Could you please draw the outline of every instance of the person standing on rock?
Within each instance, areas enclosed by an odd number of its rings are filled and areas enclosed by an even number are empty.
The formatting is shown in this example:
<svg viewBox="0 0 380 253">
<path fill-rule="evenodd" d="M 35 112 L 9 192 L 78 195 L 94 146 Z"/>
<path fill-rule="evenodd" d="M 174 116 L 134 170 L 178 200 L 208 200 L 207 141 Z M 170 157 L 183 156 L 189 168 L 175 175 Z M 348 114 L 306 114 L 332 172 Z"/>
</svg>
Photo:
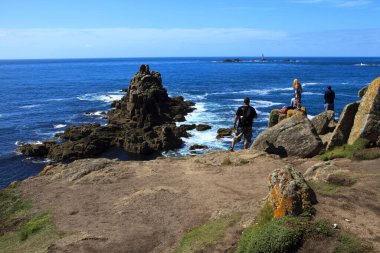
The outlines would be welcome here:
<svg viewBox="0 0 380 253">
<path fill-rule="evenodd" d="M 250 100 L 247 96 L 245 99 L 244 97 L 244 104 L 238 108 L 236 114 L 234 118 L 234 126 L 233 124 L 234 129 L 236 129 L 236 125 L 238 122 L 237 128 L 237 132 L 235 138 L 233 138 L 231 145 L 229 149 L 230 151 L 234 151 L 234 147 L 236 143 L 240 142 L 243 136 L 244 136 L 244 148 L 247 149 L 252 138 L 252 131 L 253 119 L 258 117 L 255 109 L 251 106 L 248 104 L 250 104 Z"/>
<path fill-rule="evenodd" d="M 334 111 L 334 104 L 335 96 L 335 92 L 333 91 L 331 86 L 328 86 L 326 92 L 325 90 L 324 99 L 325 100 L 324 107 L 325 111 L 331 110 Z"/>
<path fill-rule="evenodd" d="M 297 80 L 299 79 L 294 79 L 293 84 L 294 94 L 297 104 L 297 108 L 300 108 L 301 106 L 301 101 L 302 87 L 301 83 Z"/>
</svg>

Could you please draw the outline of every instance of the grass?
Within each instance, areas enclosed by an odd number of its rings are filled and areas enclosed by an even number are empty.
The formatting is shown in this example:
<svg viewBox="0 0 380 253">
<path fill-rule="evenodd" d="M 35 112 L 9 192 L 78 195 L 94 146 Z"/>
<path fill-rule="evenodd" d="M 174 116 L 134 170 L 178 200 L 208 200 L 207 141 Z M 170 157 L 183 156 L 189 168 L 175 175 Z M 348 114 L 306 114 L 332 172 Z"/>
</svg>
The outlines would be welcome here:
<svg viewBox="0 0 380 253">
<path fill-rule="evenodd" d="M 208 222 L 200 226 L 193 229 L 189 232 L 183 237 L 179 246 L 175 251 L 175 253 L 200 252 L 203 249 L 211 247 L 215 245 L 223 240 L 227 229 L 237 223 L 241 218 L 241 213 L 236 213 L 230 216 L 208 221 Z"/>
<path fill-rule="evenodd" d="M 0 235 L 12 229 L 22 222 L 22 221 L 26 219 L 28 211 L 31 206 L 31 202 L 21 200 L 16 190 L 12 189 L 5 189 L 0 191 Z"/>
<path fill-rule="evenodd" d="M 372 247 L 363 243 L 359 241 L 359 239 L 352 235 L 346 233 L 342 233 L 339 237 L 338 239 L 338 243 L 333 252 L 334 253 L 363 253 L 372 252 Z"/>
<path fill-rule="evenodd" d="M 355 153 L 361 150 L 365 149 L 365 148 L 368 143 L 368 141 L 364 139 L 358 139 L 356 142 L 351 145 L 346 144 L 342 146 L 337 147 L 332 150 L 328 151 L 321 155 L 320 156 L 319 158 L 324 161 L 330 160 L 338 158 L 345 158 L 352 159 Z"/>
<path fill-rule="evenodd" d="M 47 252 L 47 248 L 55 241 L 63 235 L 53 224 L 51 213 L 33 214 L 30 211 L 31 205 L 30 201 L 25 201 L 20 198 L 17 188 L 12 187 L 0 191 L 0 252 L 7 252 L 11 253 L 15 252 Z"/>
<path fill-rule="evenodd" d="M 310 218 L 304 217 L 297 217 L 287 216 L 273 219 L 273 210 L 267 202 L 261 210 L 258 216 L 255 224 L 245 230 L 239 241 L 236 253 L 260 253 L 283 252 L 287 252 L 294 251 L 302 242 L 304 240 L 312 238 L 323 238 L 332 235 L 333 231 L 329 223 L 325 221 L 311 221 Z"/>
<path fill-rule="evenodd" d="M 329 182 L 325 182 L 309 181 L 308 183 L 312 189 L 319 193 L 319 194 L 326 195 L 331 195 L 335 193 L 340 189 L 343 187 L 348 187 L 352 185 L 356 182 L 357 177 L 354 175 L 349 175 L 342 173 L 336 173 L 338 174 L 333 174 L 328 177 L 327 180 Z"/>
</svg>

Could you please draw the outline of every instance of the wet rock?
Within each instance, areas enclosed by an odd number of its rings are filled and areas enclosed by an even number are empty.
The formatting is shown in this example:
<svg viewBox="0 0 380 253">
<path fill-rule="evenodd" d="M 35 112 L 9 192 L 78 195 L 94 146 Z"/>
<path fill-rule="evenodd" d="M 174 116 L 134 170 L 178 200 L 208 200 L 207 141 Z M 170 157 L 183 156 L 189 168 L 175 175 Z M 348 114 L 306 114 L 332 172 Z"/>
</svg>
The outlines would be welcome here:
<svg viewBox="0 0 380 253">
<path fill-rule="evenodd" d="M 195 144 L 191 146 L 190 145 L 189 150 L 204 149 L 208 149 L 208 146 L 204 145 L 201 145 Z"/>
<path fill-rule="evenodd" d="M 269 197 L 269 202 L 274 210 L 274 217 L 281 217 L 289 215 L 293 215 L 293 216 L 302 214 L 311 215 L 312 213 L 312 205 L 317 203 L 316 195 L 306 182 L 301 173 L 295 170 L 290 164 L 282 168 L 274 170 L 269 176 L 269 188 L 270 192 Z"/>
<path fill-rule="evenodd" d="M 217 130 L 217 134 L 216 138 L 219 139 L 224 137 L 231 136 L 233 132 L 234 129 L 232 128 L 221 128 Z"/>
<path fill-rule="evenodd" d="M 327 145 L 327 150 L 330 150 L 337 146 L 342 146 L 340 145 L 346 144 L 350 134 L 352 126 L 353 126 L 355 117 L 356 114 L 359 106 L 359 102 L 354 102 L 356 103 L 352 103 L 345 106 L 342 112 L 339 120 L 337 124 Z"/>
<path fill-rule="evenodd" d="M 355 118 L 347 143 L 352 145 L 357 139 L 364 138 L 375 144 L 380 135 L 380 76 L 370 84 L 361 101 L 357 112 Z"/>
<path fill-rule="evenodd" d="M 329 130 L 329 126 L 332 120 L 333 122 L 334 120 L 334 111 L 327 111 L 319 114 L 312 118 L 311 122 L 316 130 L 318 135 L 323 135 L 327 133 L 331 128 L 331 126 Z"/>
<path fill-rule="evenodd" d="M 203 124 L 199 124 L 196 126 L 196 130 L 199 131 L 204 131 L 208 130 L 212 128 L 210 125 Z"/>
<path fill-rule="evenodd" d="M 322 142 L 315 130 L 309 119 L 301 114 L 297 114 L 282 121 L 276 125 L 263 131 L 255 140 L 252 146 L 252 148 L 266 152 L 270 154 L 275 154 L 281 157 L 291 156 L 308 157 L 312 157 L 319 154 L 324 147 Z"/>
</svg>

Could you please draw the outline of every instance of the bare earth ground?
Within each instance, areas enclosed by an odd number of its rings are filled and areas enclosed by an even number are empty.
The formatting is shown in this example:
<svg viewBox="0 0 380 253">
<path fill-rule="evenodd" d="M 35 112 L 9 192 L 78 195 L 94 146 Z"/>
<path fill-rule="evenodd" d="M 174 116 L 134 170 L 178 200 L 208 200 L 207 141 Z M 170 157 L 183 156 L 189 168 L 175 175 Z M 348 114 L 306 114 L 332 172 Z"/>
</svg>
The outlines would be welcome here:
<svg viewBox="0 0 380 253">
<path fill-rule="evenodd" d="M 268 194 L 267 177 L 270 172 L 288 163 L 293 163 L 301 172 L 319 161 L 312 159 L 278 159 L 259 153 L 240 151 L 232 153 L 220 151 L 210 153 L 200 157 L 186 158 L 167 158 L 141 162 L 125 162 L 103 159 L 89 159 L 79 160 L 67 165 L 59 165 L 50 170 L 46 175 L 36 177 L 23 181 L 20 187 L 24 197 L 33 200 L 35 211 L 53 210 L 56 226 L 69 234 L 51 247 L 50 252 L 173 252 L 180 242 L 185 233 L 213 218 L 238 212 L 243 213 L 242 220 L 229 230 L 224 242 L 211 252 L 232 252 L 243 229 L 252 223 L 265 198 Z M 340 227 L 374 243 L 375 249 L 380 253 L 380 160 L 361 162 L 351 162 L 347 160 L 339 160 L 336 164 L 361 175 L 353 186 L 342 189 L 329 196 L 317 195 L 319 202 L 316 206 L 318 218 L 328 219 L 332 223 L 338 223 Z M 345 217 L 351 222 L 345 222 Z"/>
</svg>

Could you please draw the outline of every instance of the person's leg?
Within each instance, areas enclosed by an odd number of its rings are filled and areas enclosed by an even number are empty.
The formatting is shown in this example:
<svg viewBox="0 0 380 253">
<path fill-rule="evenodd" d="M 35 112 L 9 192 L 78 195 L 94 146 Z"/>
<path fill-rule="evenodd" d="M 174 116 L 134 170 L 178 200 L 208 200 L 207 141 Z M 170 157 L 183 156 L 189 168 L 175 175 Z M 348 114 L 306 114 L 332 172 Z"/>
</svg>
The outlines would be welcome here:
<svg viewBox="0 0 380 253">
<path fill-rule="evenodd" d="M 232 151 L 234 151 L 234 147 L 236 143 L 240 142 L 242 137 L 243 133 L 238 131 L 237 134 L 237 136 L 233 138 L 231 145 L 229 150 Z"/>
<path fill-rule="evenodd" d="M 252 137 L 252 128 L 248 128 L 247 130 L 246 128 L 246 133 L 244 135 L 244 148 L 247 149 L 249 148 L 249 145 L 251 141 Z"/>
</svg>

